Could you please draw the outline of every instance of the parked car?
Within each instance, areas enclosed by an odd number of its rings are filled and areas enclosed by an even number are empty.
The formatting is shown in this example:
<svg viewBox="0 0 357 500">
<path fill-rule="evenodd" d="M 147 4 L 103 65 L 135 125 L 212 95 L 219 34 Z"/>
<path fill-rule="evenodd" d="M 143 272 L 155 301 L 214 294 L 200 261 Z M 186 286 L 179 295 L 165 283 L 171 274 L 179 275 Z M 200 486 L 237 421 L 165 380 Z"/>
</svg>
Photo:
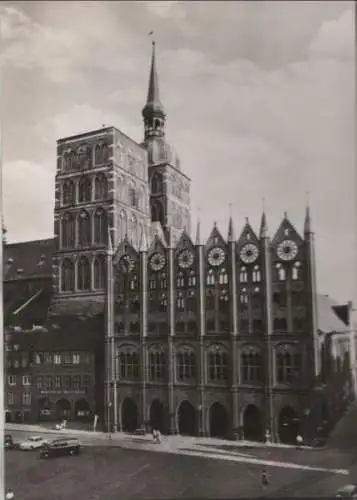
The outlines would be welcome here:
<svg viewBox="0 0 357 500">
<path fill-rule="evenodd" d="M 336 498 L 357 498 L 357 487 L 356 485 L 348 484 L 339 489 L 336 494 Z"/>
<path fill-rule="evenodd" d="M 55 440 L 44 445 L 40 452 L 40 458 L 47 458 L 61 456 L 68 456 L 78 455 L 80 452 L 80 443 L 78 439 L 67 438 L 69 439 L 61 439 Z"/>
<path fill-rule="evenodd" d="M 47 441 L 43 438 L 39 436 L 31 436 L 27 438 L 27 440 L 20 442 L 19 445 L 20 450 L 29 450 L 40 449 Z"/>
<path fill-rule="evenodd" d="M 14 441 L 12 435 L 8 434 L 5 434 L 4 437 L 4 448 L 7 449 L 14 449 L 16 446 Z"/>
</svg>

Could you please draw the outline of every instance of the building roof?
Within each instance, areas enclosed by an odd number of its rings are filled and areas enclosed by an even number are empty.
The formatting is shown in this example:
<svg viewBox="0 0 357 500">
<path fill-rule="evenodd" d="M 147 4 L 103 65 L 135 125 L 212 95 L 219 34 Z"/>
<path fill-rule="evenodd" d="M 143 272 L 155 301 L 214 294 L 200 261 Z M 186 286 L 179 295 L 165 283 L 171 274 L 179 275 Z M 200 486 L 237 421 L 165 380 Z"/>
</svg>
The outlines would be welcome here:
<svg viewBox="0 0 357 500">
<path fill-rule="evenodd" d="M 4 281 L 24 279 L 47 276 L 52 276 L 52 257 L 55 250 L 55 238 L 37 240 L 17 243 L 7 244 L 4 247 Z"/>
<path fill-rule="evenodd" d="M 318 326 L 318 330 L 323 333 L 336 332 L 345 332 L 348 330 L 348 326 L 340 319 L 335 310 L 335 308 L 339 304 L 327 295 L 317 294 L 317 304 Z"/>
</svg>

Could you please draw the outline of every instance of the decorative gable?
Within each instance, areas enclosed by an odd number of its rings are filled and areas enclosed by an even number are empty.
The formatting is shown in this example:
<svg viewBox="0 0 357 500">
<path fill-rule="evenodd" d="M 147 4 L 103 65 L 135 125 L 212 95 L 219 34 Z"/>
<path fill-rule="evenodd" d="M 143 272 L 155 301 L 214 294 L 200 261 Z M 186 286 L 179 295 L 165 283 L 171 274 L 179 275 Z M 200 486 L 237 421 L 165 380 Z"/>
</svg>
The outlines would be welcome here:
<svg viewBox="0 0 357 500">
<path fill-rule="evenodd" d="M 161 236 L 160 234 L 154 234 L 151 243 L 149 247 L 148 254 L 150 255 L 154 253 L 159 252 L 166 253 L 167 245 L 165 241 Z"/>
<path fill-rule="evenodd" d="M 246 218 L 246 222 L 244 227 L 237 242 L 238 249 L 248 243 L 250 243 L 259 244 L 259 240 L 256 234 L 252 228 L 248 220 Z"/>
<path fill-rule="evenodd" d="M 175 251 L 177 253 L 184 249 L 194 249 L 194 246 L 192 241 L 186 230 L 184 230 L 181 235 L 178 242 L 177 243 Z"/>
<path fill-rule="evenodd" d="M 219 247 L 226 248 L 226 242 L 220 232 L 216 224 L 215 224 L 205 246 L 207 251 L 213 247 Z"/>
<path fill-rule="evenodd" d="M 135 248 L 131 244 L 126 236 L 119 244 L 114 256 L 113 262 L 115 266 L 125 254 L 129 256 L 135 261 L 139 260 L 139 255 Z"/>
<path fill-rule="evenodd" d="M 291 223 L 285 213 L 285 216 L 274 236 L 272 242 L 272 246 L 275 247 L 280 243 L 285 240 L 291 240 L 295 242 L 299 247 L 303 242 L 302 238 Z"/>
</svg>

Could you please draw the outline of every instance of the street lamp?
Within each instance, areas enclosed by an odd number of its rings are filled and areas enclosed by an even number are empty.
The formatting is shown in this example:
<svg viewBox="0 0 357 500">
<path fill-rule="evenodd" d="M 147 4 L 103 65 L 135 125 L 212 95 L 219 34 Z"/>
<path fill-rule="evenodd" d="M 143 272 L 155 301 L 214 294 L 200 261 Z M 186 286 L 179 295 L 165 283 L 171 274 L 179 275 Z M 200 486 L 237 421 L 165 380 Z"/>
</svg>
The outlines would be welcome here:
<svg viewBox="0 0 357 500">
<path fill-rule="evenodd" d="M 107 432 L 108 430 L 108 439 L 111 439 L 111 411 L 112 403 L 113 402 L 109 401 L 107 403 L 107 423 L 108 427 Z"/>
</svg>

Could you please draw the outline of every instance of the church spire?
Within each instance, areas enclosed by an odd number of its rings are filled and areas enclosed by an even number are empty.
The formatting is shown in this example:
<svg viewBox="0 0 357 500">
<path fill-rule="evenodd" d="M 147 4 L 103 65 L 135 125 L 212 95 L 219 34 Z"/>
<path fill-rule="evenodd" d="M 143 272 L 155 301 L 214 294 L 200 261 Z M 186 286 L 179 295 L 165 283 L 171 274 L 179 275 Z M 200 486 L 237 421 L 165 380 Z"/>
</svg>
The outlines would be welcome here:
<svg viewBox="0 0 357 500">
<path fill-rule="evenodd" d="M 160 100 L 157 64 L 155 42 L 153 39 L 152 44 L 152 53 L 147 100 L 142 112 L 145 126 L 145 138 L 152 136 L 163 136 L 164 134 L 165 114 L 163 106 Z M 150 34 L 153 35 L 152 31 Z"/>
<path fill-rule="evenodd" d="M 306 196 L 307 197 L 306 206 L 305 218 L 304 225 L 304 234 L 306 235 L 312 233 L 311 219 L 310 210 L 310 204 L 309 193 L 307 193 Z"/>
</svg>

